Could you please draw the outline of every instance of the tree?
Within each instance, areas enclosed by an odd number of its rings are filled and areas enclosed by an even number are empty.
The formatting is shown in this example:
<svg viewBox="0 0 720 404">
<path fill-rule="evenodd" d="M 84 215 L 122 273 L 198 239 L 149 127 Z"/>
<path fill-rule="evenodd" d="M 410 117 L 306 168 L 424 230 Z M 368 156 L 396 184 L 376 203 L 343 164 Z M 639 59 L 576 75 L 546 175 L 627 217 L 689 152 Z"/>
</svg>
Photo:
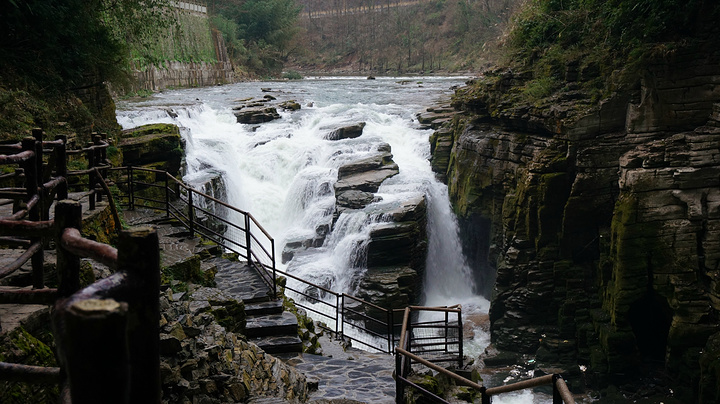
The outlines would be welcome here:
<svg viewBox="0 0 720 404">
<path fill-rule="evenodd" d="M 235 40 L 243 44 L 244 55 L 240 55 L 240 62 L 261 73 L 274 72 L 280 68 L 299 29 L 297 23 L 298 17 L 302 8 L 293 0 L 248 0 L 241 2 L 234 0 L 217 0 L 212 7 L 223 17 L 216 22 L 222 22 L 224 27 L 223 32 L 226 36 L 226 41 L 233 42 L 227 36 L 233 29 L 237 36 Z M 235 22 L 235 27 L 231 26 L 228 21 Z"/>
<path fill-rule="evenodd" d="M 132 41 L 149 41 L 158 32 L 172 23 L 163 15 L 170 0 L 8 0 L 0 16 L 0 48 L 3 56 L 0 60 L 0 74 L 4 82 L 12 82 L 16 85 L 25 86 L 32 83 L 46 90 L 61 91 L 88 85 L 88 81 L 109 81 L 122 82 L 128 69 L 128 43 Z"/>
</svg>

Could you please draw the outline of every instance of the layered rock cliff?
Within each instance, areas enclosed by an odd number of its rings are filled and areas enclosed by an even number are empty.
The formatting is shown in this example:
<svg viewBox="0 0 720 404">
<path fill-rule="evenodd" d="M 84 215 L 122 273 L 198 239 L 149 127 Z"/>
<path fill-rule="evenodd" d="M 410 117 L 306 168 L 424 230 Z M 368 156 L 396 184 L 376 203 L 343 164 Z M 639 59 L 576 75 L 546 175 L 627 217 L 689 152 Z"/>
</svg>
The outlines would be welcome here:
<svg viewBox="0 0 720 404">
<path fill-rule="evenodd" d="M 506 70 L 494 71 L 455 93 L 455 118 L 432 136 L 432 166 L 439 175 L 447 178 L 450 196 L 460 220 L 467 253 L 477 271 L 487 271 L 486 279 L 497 278 L 492 288 L 491 327 L 493 345 L 502 350 L 534 356 L 541 368 L 559 368 L 572 375 L 571 382 L 586 379 L 594 385 L 623 384 L 666 371 L 677 396 L 715 403 L 720 397 L 718 359 L 710 355 L 719 337 L 720 286 L 720 94 L 720 52 L 715 41 L 703 41 L 652 58 L 638 76 L 600 102 L 593 102 L 572 84 L 579 74 L 570 66 L 566 67 L 566 89 L 542 103 L 528 104 L 508 101 L 508 94 L 531 79 L 531 74 Z M 581 376 L 578 364 L 588 371 Z"/>
</svg>

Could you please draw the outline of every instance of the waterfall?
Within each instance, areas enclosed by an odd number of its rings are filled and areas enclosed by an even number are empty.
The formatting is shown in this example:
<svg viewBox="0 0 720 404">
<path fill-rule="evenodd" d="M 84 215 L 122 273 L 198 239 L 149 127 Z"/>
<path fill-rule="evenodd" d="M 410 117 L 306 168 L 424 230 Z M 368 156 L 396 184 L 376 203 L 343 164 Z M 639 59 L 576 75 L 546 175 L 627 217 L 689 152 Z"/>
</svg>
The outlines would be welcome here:
<svg viewBox="0 0 720 404">
<path fill-rule="evenodd" d="M 219 173 L 226 187 L 226 196 L 230 204 L 250 212 L 275 238 L 278 257 L 283 256 L 283 246 L 300 246 L 290 254 L 287 250 L 286 271 L 336 292 L 354 294 L 365 269 L 364 259 L 372 226 L 385 221 L 381 208 L 422 194 L 426 197 L 428 216 L 428 254 L 421 305 L 463 305 L 463 313 L 487 313 L 489 302 L 476 294 L 472 273 L 462 253 L 457 224 L 448 199 L 447 187 L 436 179 L 429 164 L 430 150 L 428 139 L 432 131 L 418 127 L 413 115 L 449 92 L 449 88 L 463 79 L 425 78 L 422 83 L 408 84 L 408 80 L 380 79 L 372 81 L 355 78 L 335 78 L 279 83 L 243 83 L 219 87 L 169 91 L 142 102 L 122 102 L 117 121 L 126 128 L 152 122 L 174 123 L 184 128 L 187 170 L 186 179 L 201 178 L 209 173 Z M 363 209 L 344 211 L 336 217 L 334 189 L 339 167 L 371 155 L 385 142 L 391 146 L 394 161 L 400 169 L 399 174 L 385 181 L 376 194 L 377 201 Z M 261 97 L 260 87 L 273 87 L 273 97 L 296 100 L 304 106 L 298 112 L 279 111 L 282 119 L 259 125 L 237 124 L 231 109 L 238 98 Z M 329 141 L 324 138 L 332 129 L 358 123 L 367 123 L 360 138 Z M 477 349 L 482 349 L 490 341 L 486 332 L 477 332 L 475 336 Z"/>
</svg>

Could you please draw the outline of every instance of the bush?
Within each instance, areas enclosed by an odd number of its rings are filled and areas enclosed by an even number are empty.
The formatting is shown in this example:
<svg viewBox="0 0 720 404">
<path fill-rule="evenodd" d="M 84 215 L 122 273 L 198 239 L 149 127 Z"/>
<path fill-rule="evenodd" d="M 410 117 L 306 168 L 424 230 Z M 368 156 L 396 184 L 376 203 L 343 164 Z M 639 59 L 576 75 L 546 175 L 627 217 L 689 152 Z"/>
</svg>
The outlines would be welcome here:
<svg viewBox="0 0 720 404">
<path fill-rule="evenodd" d="M 299 72 L 295 71 L 287 71 L 282 74 L 282 76 L 284 79 L 293 80 L 300 80 L 303 78 L 301 74 Z"/>
</svg>

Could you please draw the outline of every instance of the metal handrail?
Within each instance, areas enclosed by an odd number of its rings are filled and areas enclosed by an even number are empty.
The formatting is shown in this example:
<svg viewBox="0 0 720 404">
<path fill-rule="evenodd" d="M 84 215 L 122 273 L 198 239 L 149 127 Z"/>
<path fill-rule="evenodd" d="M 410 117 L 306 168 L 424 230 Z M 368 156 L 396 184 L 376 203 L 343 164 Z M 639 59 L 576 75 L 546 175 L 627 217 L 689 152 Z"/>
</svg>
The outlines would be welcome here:
<svg viewBox="0 0 720 404">
<path fill-rule="evenodd" d="M 111 168 L 112 172 L 122 170 L 127 172 L 127 179 L 125 183 L 127 187 L 127 201 L 126 206 L 130 209 L 140 206 L 164 210 L 167 217 L 173 217 L 189 230 L 192 236 L 197 233 L 236 253 L 247 261 L 256 271 L 271 290 L 272 296 L 277 296 L 277 289 L 274 246 L 274 240 L 263 226 L 249 213 L 187 185 L 165 171 L 131 166 L 125 167 Z M 198 198 L 205 202 L 210 202 L 243 216 L 244 227 L 217 215 L 205 208 L 199 203 Z M 203 215 L 241 233 L 244 237 L 233 238 L 230 233 L 217 231 L 197 220 L 198 212 Z M 165 189 L 165 199 L 161 200 L 142 196 L 140 186 Z M 163 185 L 135 180 L 135 171 L 155 174 L 156 178 L 160 175 L 164 181 Z M 257 228 L 264 238 L 258 238 L 258 232 L 252 233 L 252 227 Z M 175 196 L 174 200 L 170 201 L 170 194 Z M 270 244 L 270 248 L 266 248 L 266 244 Z"/>
<path fill-rule="evenodd" d="M 574 399 L 561 375 L 557 374 L 543 376 L 507 385 L 490 388 L 480 385 L 449 370 L 437 365 L 430 360 L 412 352 L 413 328 L 423 323 L 411 323 L 410 318 L 411 312 L 423 310 L 430 311 L 445 311 L 446 313 L 457 312 L 459 317 L 462 310 L 459 305 L 450 308 L 434 307 L 423 307 L 413 306 L 406 308 L 404 313 L 399 345 L 395 348 L 396 358 L 396 403 L 405 403 L 405 390 L 408 385 L 419 392 L 432 402 L 449 404 L 449 402 L 410 380 L 411 364 L 418 363 L 438 372 L 460 384 L 474 389 L 481 393 L 481 404 L 491 404 L 492 396 L 545 385 L 553 385 L 553 404 L 574 404 Z M 462 347 L 462 335 L 460 334 L 459 340 Z M 458 325 L 462 331 L 462 325 L 459 320 Z M 462 348 L 459 356 L 462 357 Z"/>
<path fill-rule="evenodd" d="M 253 267 L 271 289 L 271 295 L 277 297 L 277 277 L 281 276 L 292 282 L 285 282 L 284 289 L 302 298 L 295 301 L 295 305 L 324 319 L 319 325 L 336 336 L 371 349 L 391 354 L 398 339 L 399 321 L 395 322 L 395 315 L 402 310 L 385 308 L 351 295 L 333 291 L 275 267 L 274 240 L 251 214 L 187 185 L 164 170 L 135 167 L 117 167 L 110 170 L 126 174 L 126 180 L 117 179 L 115 185 L 124 185 L 126 194 L 121 199 L 131 209 L 142 206 L 165 211 L 167 217 L 173 217 L 193 234 L 199 234 L 236 253 Z M 210 203 L 241 215 L 243 222 L 242 226 L 216 214 L 210 208 L 206 208 Z M 462 361 L 462 343 L 448 343 L 450 335 L 447 331 L 442 344 L 442 353 L 448 353 L 448 346 L 457 345 L 460 359 L 441 357 L 431 359 L 437 361 Z M 444 325 L 430 324 L 417 324 L 416 327 L 450 329 L 457 330 L 452 336 L 462 338 L 462 325 L 448 326 L 447 318 Z M 165 189 L 165 200 L 142 195 L 140 187 Z M 461 314 L 461 307 L 431 308 L 412 306 L 412 308 Z M 154 182 L 137 180 L 137 172 L 154 174 Z M 354 335 L 351 329 L 356 329 L 376 339 L 368 342 Z M 415 349 L 424 347 L 428 353 L 435 344 L 416 340 Z M 225 226 L 224 230 L 218 230 L 198 219 L 200 216 L 211 219 L 215 225 Z M 239 239 L 232 236 L 232 229 L 241 232 Z M 198 203 L 198 197 L 206 204 Z"/>
</svg>

